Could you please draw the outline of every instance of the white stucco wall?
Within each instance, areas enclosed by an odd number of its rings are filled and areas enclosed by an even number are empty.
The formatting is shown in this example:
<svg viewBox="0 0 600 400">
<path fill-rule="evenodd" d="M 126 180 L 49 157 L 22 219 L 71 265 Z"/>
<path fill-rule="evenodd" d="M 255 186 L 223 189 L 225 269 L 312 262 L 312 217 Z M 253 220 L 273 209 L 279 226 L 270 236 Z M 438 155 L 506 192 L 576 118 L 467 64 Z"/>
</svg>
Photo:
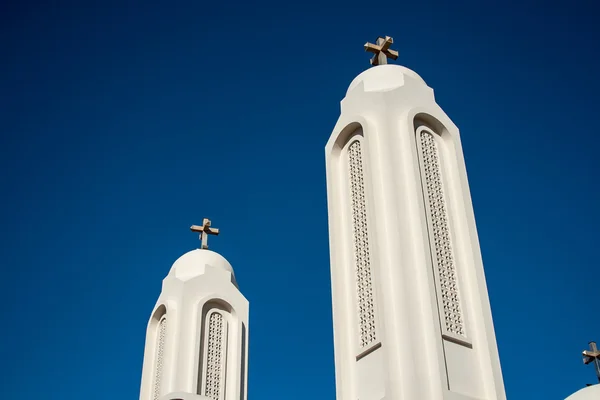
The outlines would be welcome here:
<svg viewBox="0 0 600 400">
<path fill-rule="evenodd" d="M 372 67 L 355 78 L 341 104 L 341 115 L 326 146 L 327 185 L 328 197 L 337 399 L 344 400 L 484 399 L 489 400 L 505 399 L 505 394 L 463 155 L 458 129 L 435 102 L 433 91 L 414 71 L 394 64 Z M 441 177 L 437 185 L 443 185 L 444 219 L 435 220 L 438 204 L 429 203 L 424 169 L 426 160 L 419 155 L 423 151 L 418 134 L 424 129 L 431 132 Z M 448 281 L 446 274 L 450 269 L 456 280 L 451 286 L 458 293 L 441 289 Z M 361 348 L 365 332 L 376 338 L 365 348 Z M 447 228 L 450 233 L 440 239 L 436 233 Z M 446 315 L 444 307 L 454 307 L 456 312 Z M 447 246 L 440 256 L 437 246 Z M 453 260 L 443 265 L 443 259 Z M 362 180 L 355 178 L 360 171 Z M 358 139 L 360 146 L 352 145 Z"/>
<path fill-rule="evenodd" d="M 600 399 L 600 383 L 595 385 L 591 386 L 581 389 L 565 399 L 566 400 L 596 400 Z"/>
</svg>

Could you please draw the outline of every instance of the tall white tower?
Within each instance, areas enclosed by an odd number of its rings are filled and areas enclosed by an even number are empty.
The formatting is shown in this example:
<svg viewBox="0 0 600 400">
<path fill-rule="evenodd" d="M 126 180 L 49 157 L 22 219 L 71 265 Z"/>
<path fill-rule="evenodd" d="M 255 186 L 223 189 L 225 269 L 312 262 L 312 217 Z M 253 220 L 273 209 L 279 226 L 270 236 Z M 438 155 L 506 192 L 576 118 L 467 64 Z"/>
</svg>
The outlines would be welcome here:
<svg viewBox="0 0 600 400">
<path fill-rule="evenodd" d="M 341 104 L 341 115 L 326 146 L 326 154 L 337 400 L 493 400 L 506 399 L 461 143 L 458 129 L 435 102 L 433 91 L 418 74 L 402 66 L 386 65 L 386 55 L 395 58 L 397 53 L 389 49 L 392 39 L 380 37 L 376 45 L 366 44 L 366 49 L 374 53 L 373 67 L 354 78 Z"/>
<path fill-rule="evenodd" d="M 203 247 L 186 253 L 175 262 L 163 282 L 162 291 L 152 312 L 147 329 L 140 395 L 140 400 L 247 400 L 248 320 L 249 304 L 237 287 L 232 266 L 224 257 L 207 249 L 206 234 L 217 234 L 218 230 L 210 227 L 210 221 L 205 218 L 203 226 L 193 226 L 191 230 L 201 232 Z"/>
</svg>

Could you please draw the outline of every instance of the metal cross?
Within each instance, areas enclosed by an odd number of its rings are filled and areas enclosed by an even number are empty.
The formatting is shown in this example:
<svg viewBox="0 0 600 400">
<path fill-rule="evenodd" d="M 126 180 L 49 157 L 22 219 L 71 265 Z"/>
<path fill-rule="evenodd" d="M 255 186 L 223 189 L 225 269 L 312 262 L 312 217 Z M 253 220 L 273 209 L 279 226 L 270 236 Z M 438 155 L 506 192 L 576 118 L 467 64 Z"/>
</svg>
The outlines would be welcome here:
<svg viewBox="0 0 600 400">
<path fill-rule="evenodd" d="M 583 350 L 583 361 L 585 365 L 587 365 L 593 362 L 594 363 L 597 376 L 599 383 L 600 381 L 600 352 L 597 347 L 595 342 L 591 341 L 593 342 L 589 342 L 590 350 Z"/>
<path fill-rule="evenodd" d="M 398 59 L 398 52 L 389 48 L 393 43 L 393 38 L 388 36 L 384 37 L 378 37 L 376 44 L 372 44 L 368 42 L 364 45 L 365 51 L 369 52 L 374 53 L 374 55 L 370 62 L 374 66 L 387 64 L 387 59 L 388 57 L 394 60 Z"/>
<path fill-rule="evenodd" d="M 200 233 L 201 247 L 203 249 L 208 249 L 208 245 L 207 243 L 209 234 L 214 235 L 219 235 L 219 229 L 211 227 L 211 221 L 204 217 L 202 226 L 194 225 L 191 226 L 191 231 Z"/>
</svg>

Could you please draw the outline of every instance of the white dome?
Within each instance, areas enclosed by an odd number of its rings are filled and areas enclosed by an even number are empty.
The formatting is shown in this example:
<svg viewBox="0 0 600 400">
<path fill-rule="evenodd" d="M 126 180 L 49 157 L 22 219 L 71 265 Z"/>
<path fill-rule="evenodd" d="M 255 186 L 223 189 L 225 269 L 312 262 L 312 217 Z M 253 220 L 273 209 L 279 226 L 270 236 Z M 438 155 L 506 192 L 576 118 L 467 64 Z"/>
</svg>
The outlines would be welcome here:
<svg viewBox="0 0 600 400">
<path fill-rule="evenodd" d="M 581 389 L 565 399 L 566 400 L 596 400 L 600 399 L 600 383 L 595 385 L 591 386 Z"/>
<path fill-rule="evenodd" d="M 347 91 L 347 95 L 349 93 L 362 82 L 364 83 L 364 89 L 366 92 L 377 91 L 388 91 L 404 85 L 405 78 L 416 80 L 422 84 L 426 85 L 425 81 L 415 72 L 403 66 L 390 64 L 369 68 L 357 76 L 351 83 Z"/>
<path fill-rule="evenodd" d="M 229 272 L 233 275 L 235 274 L 231 265 L 224 257 L 217 253 L 206 249 L 195 249 L 183 255 L 177 259 L 171 268 L 169 274 L 173 274 L 180 279 L 186 280 L 204 273 L 204 267 L 208 265 L 219 268 Z"/>
</svg>

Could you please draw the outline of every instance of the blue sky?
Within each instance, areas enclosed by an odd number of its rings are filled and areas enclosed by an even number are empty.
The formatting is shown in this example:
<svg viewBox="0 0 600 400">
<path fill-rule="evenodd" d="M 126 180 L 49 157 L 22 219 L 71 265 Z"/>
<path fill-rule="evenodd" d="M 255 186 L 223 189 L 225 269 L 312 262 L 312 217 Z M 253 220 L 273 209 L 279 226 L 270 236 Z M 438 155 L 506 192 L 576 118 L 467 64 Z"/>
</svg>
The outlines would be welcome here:
<svg viewBox="0 0 600 400">
<path fill-rule="evenodd" d="M 339 114 L 339 104 L 351 79 L 370 65 L 361 45 L 383 34 L 394 36 L 401 63 L 418 72 L 435 91 L 437 100 L 461 132 L 508 399 L 560 399 L 595 380 L 592 368 L 583 366 L 580 355 L 589 340 L 600 340 L 600 321 L 597 317 L 599 193 L 597 144 L 598 77 L 599 9 L 590 1 L 523 2 L 493 6 L 477 2 L 294 2 L 110 2 L 5 2 L 0 5 L 0 114 L 1 264 L 0 295 L 4 305 L 0 358 L 5 362 L 0 398 L 133 399 L 138 397 L 146 322 L 172 261 L 199 243 L 188 227 L 208 216 L 223 233 L 210 244 L 232 262 L 241 288 L 251 303 L 249 397 L 255 399 L 335 398 L 324 160 L 324 146 Z"/>
</svg>

